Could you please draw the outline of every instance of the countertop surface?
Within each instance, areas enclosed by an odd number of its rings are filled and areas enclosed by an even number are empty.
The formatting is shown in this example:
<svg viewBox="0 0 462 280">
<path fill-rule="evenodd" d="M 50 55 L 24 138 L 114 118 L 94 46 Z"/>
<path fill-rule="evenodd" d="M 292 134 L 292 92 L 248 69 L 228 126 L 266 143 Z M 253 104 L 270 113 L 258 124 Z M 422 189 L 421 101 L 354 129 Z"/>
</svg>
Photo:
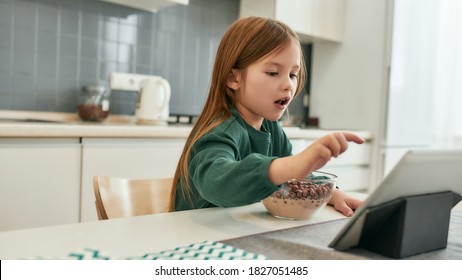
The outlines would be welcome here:
<svg viewBox="0 0 462 280">
<path fill-rule="evenodd" d="M 189 134 L 191 130 L 191 125 L 184 124 L 162 125 L 154 125 L 138 124 L 134 116 L 120 115 L 114 115 L 110 116 L 103 122 L 87 122 L 81 121 L 75 113 L 32 112 L 20 111 L 4 111 L 0 110 L 0 137 L 55 137 L 59 138 L 82 137 L 88 137 L 103 138 L 107 137 L 148 138 L 152 137 L 169 138 L 186 138 Z M 334 130 L 312 129 L 303 129 L 296 127 L 285 127 L 286 134 L 291 138 L 310 139 L 316 139 L 332 132 Z M 363 131 L 353 131 L 357 134 L 367 140 L 372 138 L 371 132 Z"/>
</svg>

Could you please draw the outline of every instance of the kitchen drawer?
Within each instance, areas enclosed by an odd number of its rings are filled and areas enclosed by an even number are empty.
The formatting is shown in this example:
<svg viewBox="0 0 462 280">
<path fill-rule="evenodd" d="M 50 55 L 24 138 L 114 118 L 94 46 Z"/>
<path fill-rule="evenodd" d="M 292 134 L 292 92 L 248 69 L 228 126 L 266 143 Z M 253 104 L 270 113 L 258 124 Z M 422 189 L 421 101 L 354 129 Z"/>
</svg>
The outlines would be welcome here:
<svg viewBox="0 0 462 280">
<path fill-rule="evenodd" d="M 366 191 L 369 184 L 370 168 L 366 166 L 339 166 L 335 167 L 329 167 L 321 168 L 320 170 L 328 173 L 335 174 L 337 177 L 338 186 L 341 190 L 346 191 Z"/>
<path fill-rule="evenodd" d="M 0 143 L 0 168 L 1 172 L 0 183 L 0 231 L 74 223 L 78 222 L 79 218 L 80 198 L 80 157 L 81 153 L 79 139 L 33 138 L 1 138 Z"/>
</svg>

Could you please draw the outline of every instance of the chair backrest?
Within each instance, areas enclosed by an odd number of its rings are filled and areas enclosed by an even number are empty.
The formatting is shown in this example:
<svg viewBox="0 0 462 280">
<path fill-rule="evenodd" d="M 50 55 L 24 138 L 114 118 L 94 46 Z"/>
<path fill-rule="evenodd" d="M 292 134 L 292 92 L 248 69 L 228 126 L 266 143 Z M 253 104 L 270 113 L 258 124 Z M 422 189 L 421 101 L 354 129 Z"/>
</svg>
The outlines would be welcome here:
<svg viewBox="0 0 462 280">
<path fill-rule="evenodd" d="M 99 220 L 143 215 L 168 212 L 170 207 L 170 196 L 172 181 L 173 178 L 151 179 L 133 179 L 117 178 L 105 176 L 95 176 L 93 179 L 95 198 L 95 202 Z"/>
</svg>

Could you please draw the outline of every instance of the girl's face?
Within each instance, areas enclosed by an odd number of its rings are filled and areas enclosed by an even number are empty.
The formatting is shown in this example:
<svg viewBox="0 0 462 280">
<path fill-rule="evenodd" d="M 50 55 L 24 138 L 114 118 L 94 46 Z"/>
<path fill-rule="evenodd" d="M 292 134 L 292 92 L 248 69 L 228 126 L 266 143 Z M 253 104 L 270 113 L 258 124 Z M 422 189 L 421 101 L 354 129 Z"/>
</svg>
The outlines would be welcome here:
<svg viewBox="0 0 462 280">
<path fill-rule="evenodd" d="M 299 71 L 300 71 L 300 50 L 298 45 L 293 39 L 289 44 L 283 48 L 260 59 L 243 70 L 233 70 L 232 74 L 229 76 L 227 85 L 234 90 L 237 98 L 236 107 L 245 121 L 255 129 L 260 130 L 264 118 L 275 122 L 280 119 L 293 98 L 297 87 Z"/>
</svg>

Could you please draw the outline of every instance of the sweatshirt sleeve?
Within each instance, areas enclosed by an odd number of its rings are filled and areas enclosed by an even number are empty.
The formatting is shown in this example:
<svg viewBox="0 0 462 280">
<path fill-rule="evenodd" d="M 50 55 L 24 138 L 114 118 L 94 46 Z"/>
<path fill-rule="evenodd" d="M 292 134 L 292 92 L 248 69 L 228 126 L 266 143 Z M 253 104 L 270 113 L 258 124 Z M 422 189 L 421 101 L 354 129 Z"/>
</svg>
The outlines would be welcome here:
<svg viewBox="0 0 462 280">
<path fill-rule="evenodd" d="M 206 200 L 217 206 L 226 207 L 231 207 L 245 205 L 257 202 L 265 198 L 278 189 L 269 179 L 268 173 L 270 162 L 276 158 L 256 153 L 251 153 L 243 158 L 241 156 L 239 147 L 235 139 L 212 135 L 200 140 L 195 145 L 194 152 L 189 165 L 190 178 L 200 195 Z"/>
</svg>

